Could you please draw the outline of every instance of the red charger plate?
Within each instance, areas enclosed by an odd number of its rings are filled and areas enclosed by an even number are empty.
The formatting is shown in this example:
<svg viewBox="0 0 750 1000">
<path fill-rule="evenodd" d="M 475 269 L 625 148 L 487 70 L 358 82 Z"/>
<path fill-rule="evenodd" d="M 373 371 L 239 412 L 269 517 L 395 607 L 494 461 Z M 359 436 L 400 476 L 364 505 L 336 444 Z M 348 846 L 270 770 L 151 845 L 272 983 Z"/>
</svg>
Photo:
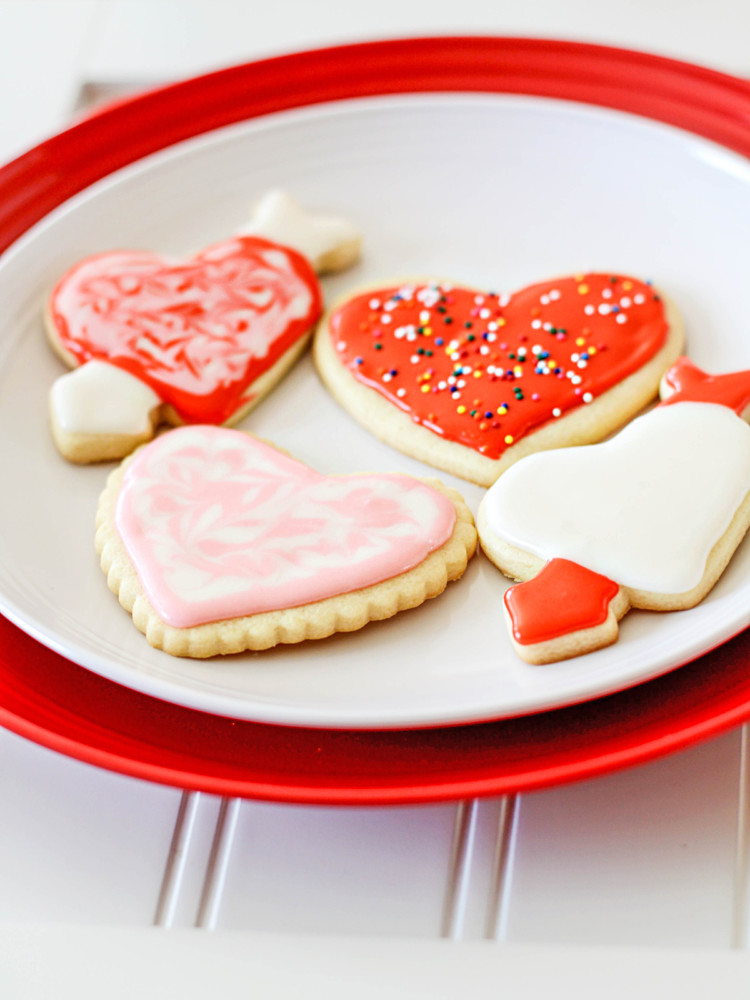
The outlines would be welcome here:
<svg viewBox="0 0 750 1000">
<path fill-rule="evenodd" d="M 719 733 L 750 718 L 750 631 L 686 666 L 624 692 L 576 706 L 493 723 L 427 730 L 374 732 L 308 729 L 240 722 L 184 708 L 124 688 L 87 671 L 42 646 L 0 618 L 0 724 L 36 742 L 82 760 L 134 776 L 218 794 L 295 802 L 362 805 L 419 802 L 530 789 L 591 776 L 648 759 Z M 327 101 L 393 93 L 440 92 L 513 93 L 565 99 L 618 109 L 687 129 L 744 155 L 750 155 L 750 84 L 717 72 L 647 54 L 568 42 L 484 37 L 424 39 L 366 43 L 297 54 L 244 65 L 176 84 L 112 106 L 49 140 L 0 169 L 0 251 L 72 195 L 115 170 L 175 142 L 227 125 L 273 112 Z"/>
</svg>

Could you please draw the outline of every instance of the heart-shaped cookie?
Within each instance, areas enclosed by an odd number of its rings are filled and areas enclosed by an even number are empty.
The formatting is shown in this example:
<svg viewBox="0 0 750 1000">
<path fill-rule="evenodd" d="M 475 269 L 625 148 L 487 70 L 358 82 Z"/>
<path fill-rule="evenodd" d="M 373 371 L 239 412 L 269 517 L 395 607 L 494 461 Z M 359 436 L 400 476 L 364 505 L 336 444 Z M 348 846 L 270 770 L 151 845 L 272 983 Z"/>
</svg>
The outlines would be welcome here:
<svg viewBox="0 0 750 1000">
<path fill-rule="evenodd" d="M 96 543 L 110 584 L 151 643 L 178 655 L 204 656 L 297 641 L 361 627 L 370 619 L 387 617 L 441 592 L 449 580 L 460 577 L 476 544 L 472 517 L 459 495 L 437 484 L 398 475 L 324 476 L 246 433 L 208 426 L 180 427 L 143 447 L 112 475 L 100 503 Z"/>
<path fill-rule="evenodd" d="M 631 606 L 663 611 L 692 607 L 712 588 L 750 524 L 750 426 L 740 417 L 750 401 L 750 372 L 708 377 L 683 359 L 664 378 L 662 405 L 641 416 L 605 443 L 532 455 L 519 462 L 495 483 L 483 499 L 477 516 L 482 544 L 489 557 L 511 578 L 526 581 L 505 594 L 517 650 L 532 663 L 558 659 L 615 641 L 618 619 Z"/>
<path fill-rule="evenodd" d="M 74 462 L 88 462 L 122 457 L 150 438 L 159 422 L 235 424 L 271 390 L 304 350 L 321 310 L 321 294 L 315 272 L 343 269 L 358 257 L 360 240 L 356 230 L 342 218 L 306 212 L 282 192 L 274 191 L 262 198 L 244 231 L 183 261 L 139 251 L 102 252 L 81 260 L 60 279 L 48 300 L 45 323 L 53 348 L 74 371 L 55 380 L 50 399 L 53 438 L 62 454 Z"/>
<path fill-rule="evenodd" d="M 437 283 L 412 283 L 365 291 L 334 306 L 316 335 L 316 358 L 322 377 L 341 404 L 377 435 L 410 455 L 487 486 L 510 464 L 531 451 L 598 440 L 628 419 L 656 394 L 660 377 L 682 350 L 683 333 L 676 310 L 647 283 L 620 274 L 583 274 L 535 284 L 508 296 Z"/>
<path fill-rule="evenodd" d="M 308 331 L 320 316 L 321 298 L 317 279 L 308 261 L 295 252 L 255 237 L 236 237 L 210 247 L 186 261 L 178 261 L 139 251 L 102 253 L 85 259 L 67 272 L 54 289 L 49 304 L 49 320 L 61 350 L 79 366 L 93 359 L 112 363 L 151 387 L 163 402 L 171 406 L 180 421 L 222 424 L 233 419 L 251 400 L 247 389 Z"/>
</svg>

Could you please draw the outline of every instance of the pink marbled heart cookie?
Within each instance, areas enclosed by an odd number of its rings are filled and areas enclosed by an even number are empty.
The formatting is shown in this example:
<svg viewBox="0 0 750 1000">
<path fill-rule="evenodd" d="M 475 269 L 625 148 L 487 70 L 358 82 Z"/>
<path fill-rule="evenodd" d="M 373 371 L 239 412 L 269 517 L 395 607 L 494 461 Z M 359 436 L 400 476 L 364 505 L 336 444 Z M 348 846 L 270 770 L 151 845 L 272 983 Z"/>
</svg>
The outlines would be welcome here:
<svg viewBox="0 0 750 1000">
<path fill-rule="evenodd" d="M 439 485 L 400 475 L 324 476 L 246 433 L 207 426 L 179 428 L 143 447 L 112 474 L 100 503 L 97 545 L 111 586 L 152 644 L 178 655 L 204 656 L 257 648 L 359 628 L 373 618 L 387 617 L 441 592 L 449 581 L 461 575 L 477 541 L 470 513 L 458 494 Z"/>
</svg>

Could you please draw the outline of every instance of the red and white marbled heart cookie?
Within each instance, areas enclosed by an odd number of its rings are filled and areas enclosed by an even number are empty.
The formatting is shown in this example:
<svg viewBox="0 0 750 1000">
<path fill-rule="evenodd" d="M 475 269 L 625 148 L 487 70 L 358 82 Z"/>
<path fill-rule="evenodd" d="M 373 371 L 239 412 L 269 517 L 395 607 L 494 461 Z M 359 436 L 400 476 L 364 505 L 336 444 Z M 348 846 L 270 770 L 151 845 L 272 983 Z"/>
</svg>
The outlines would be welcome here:
<svg viewBox="0 0 750 1000">
<path fill-rule="evenodd" d="M 222 424 L 237 418 L 255 396 L 251 385 L 308 332 L 320 316 L 321 297 L 316 276 L 303 256 L 255 237 L 237 237 L 212 246 L 182 262 L 139 251 L 119 251 L 95 255 L 76 264 L 56 285 L 49 302 L 50 322 L 61 350 L 79 366 L 91 360 L 107 361 L 137 377 L 173 409 L 180 422 Z"/>
<path fill-rule="evenodd" d="M 472 516 L 459 494 L 437 483 L 400 475 L 324 476 L 244 432 L 208 426 L 179 427 L 142 447 L 111 474 L 98 509 L 96 543 L 109 584 L 151 644 L 175 655 L 202 657 L 268 647 L 358 629 L 371 620 L 386 618 L 442 593 L 449 581 L 460 578 L 477 544 Z"/>
<path fill-rule="evenodd" d="M 262 201 L 248 230 L 214 245 L 183 261 L 140 251 L 118 251 L 96 254 L 77 263 L 57 283 L 47 303 L 46 324 L 53 348 L 75 372 L 56 381 L 51 398 L 53 433 L 62 453 L 76 462 L 121 457 L 150 436 L 159 422 L 234 424 L 268 393 L 302 352 L 321 311 L 321 294 L 315 271 L 347 266 L 358 253 L 358 238 L 343 220 L 307 215 L 277 191 Z"/>
<path fill-rule="evenodd" d="M 481 485 L 490 485 L 512 462 L 533 451 L 599 440 L 630 418 L 657 393 L 660 378 L 682 349 L 684 331 L 676 309 L 646 282 L 621 275 L 590 273 L 535 284 L 507 296 L 439 283 L 408 283 L 364 291 L 337 303 L 320 324 L 314 351 L 321 376 L 339 402 L 375 434 L 404 452 Z"/>
</svg>

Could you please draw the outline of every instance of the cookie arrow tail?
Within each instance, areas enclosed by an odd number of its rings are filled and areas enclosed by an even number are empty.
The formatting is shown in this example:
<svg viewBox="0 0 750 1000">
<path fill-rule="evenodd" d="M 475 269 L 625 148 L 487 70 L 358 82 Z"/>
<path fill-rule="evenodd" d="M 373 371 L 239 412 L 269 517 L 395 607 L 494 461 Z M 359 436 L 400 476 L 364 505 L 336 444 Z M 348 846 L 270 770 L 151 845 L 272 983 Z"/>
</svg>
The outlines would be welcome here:
<svg viewBox="0 0 750 1000">
<path fill-rule="evenodd" d="M 521 657 L 531 663 L 540 664 L 582 654 L 615 642 L 618 634 L 618 620 L 628 610 L 629 601 L 625 590 L 609 579 L 569 560 L 554 558 L 548 562 L 536 577 L 507 589 L 504 598 L 505 610 L 509 619 L 514 646 Z"/>
</svg>

